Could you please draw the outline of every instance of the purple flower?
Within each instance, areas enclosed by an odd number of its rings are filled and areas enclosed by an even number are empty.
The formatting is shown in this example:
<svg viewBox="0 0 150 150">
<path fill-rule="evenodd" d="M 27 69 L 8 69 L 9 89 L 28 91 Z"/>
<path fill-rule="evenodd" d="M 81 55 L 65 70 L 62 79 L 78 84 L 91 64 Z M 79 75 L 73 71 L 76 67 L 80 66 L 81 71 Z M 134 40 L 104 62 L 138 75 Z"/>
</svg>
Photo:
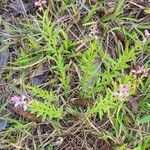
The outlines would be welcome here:
<svg viewBox="0 0 150 150">
<path fill-rule="evenodd" d="M 38 9 L 40 11 L 44 10 L 43 9 L 43 5 L 46 5 L 46 0 L 40 0 L 34 3 L 34 4 Z"/>
<path fill-rule="evenodd" d="M 144 67 L 142 66 L 138 66 L 137 69 L 133 70 L 135 69 L 131 70 L 131 74 L 132 73 L 134 78 L 137 79 L 138 76 L 141 76 L 139 77 L 144 78 L 148 77 L 149 73 L 148 74 L 148 69 L 144 69 Z"/>
<path fill-rule="evenodd" d="M 117 92 L 112 92 L 112 96 L 119 96 L 119 93 Z"/>
<path fill-rule="evenodd" d="M 129 96 L 130 86 L 126 85 L 122 85 L 122 83 L 119 87 L 119 91 L 117 92 L 112 92 L 112 96 L 118 96 L 121 101 L 122 101 L 123 96 L 124 97 L 128 97 Z"/>
<path fill-rule="evenodd" d="M 150 37 L 150 33 L 147 29 L 144 31 L 145 37 Z"/>
<path fill-rule="evenodd" d="M 23 95 L 21 96 L 15 95 L 11 97 L 11 101 L 14 106 L 14 107 L 23 109 L 25 112 L 27 110 L 28 106 L 30 103 L 29 99 L 27 98 Z"/>
<path fill-rule="evenodd" d="M 11 98 L 12 103 L 13 102 L 17 102 L 21 100 L 21 97 L 16 95 L 12 97 Z"/>
<path fill-rule="evenodd" d="M 129 96 L 130 87 L 127 85 L 122 85 L 122 83 L 119 87 L 120 96 L 125 96 L 125 97 Z"/>
<path fill-rule="evenodd" d="M 144 71 L 144 67 L 142 66 L 138 66 L 138 70 L 136 71 L 138 75 L 139 74 L 142 73 Z"/>
</svg>

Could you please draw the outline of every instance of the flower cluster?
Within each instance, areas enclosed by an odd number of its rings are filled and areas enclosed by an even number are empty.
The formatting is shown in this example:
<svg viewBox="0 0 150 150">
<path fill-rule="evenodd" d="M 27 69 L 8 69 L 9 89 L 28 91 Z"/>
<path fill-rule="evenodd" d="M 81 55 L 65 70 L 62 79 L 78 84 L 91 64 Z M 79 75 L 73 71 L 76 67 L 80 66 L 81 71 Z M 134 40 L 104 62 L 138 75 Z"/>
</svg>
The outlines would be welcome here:
<svg viewBox="0 0 150 150">
<path fill-rule="evenodd" d="M 42 11 L 43 10 L 43 6 L 46 5 L 47 1 L 46 3 L 46 0 L 40 0 L 36 2 L 35 3 L 36 8 L 37 7 L 39 11 Z"/>
<path fill-rule="evenodd" d="M 144 69 L 143 65 L 142 67 L 140 66 L 138 66 L 136 70 L 132 69 L 134 70 L 131 70 L 131 72 L 134 78 L 136 79 L 138 79 L 136 78 L 140 76 L 142 79 L 148 77 L 149 74 L 147 69 Z"/>
<path fill-rule="evenodd" d="M 28 106 L 31 102 L 30 100 L 23 95 L 21 96 L 15 95 L 11 97 L 11 101 L 14 106 L 14 107 L 23 109 L 25 112 L 27 110 Z"/>
<path fill-rule="evenodd" d="M 119 87 L 119 91 L 117 92 L 112 92 L 113 97 L 114 96 L 118 96 L 120 101 L 121 100 L 122 100 L 123 97 L 127 97 L 131 94 L 129 94 L 130 88 L 130 86 L 126 85 L 122 85 L 122 83 Z"/>
<path fill-rule="evenodd" d="M 144 31 L 145 37 L 150 37 L 150 32 L 147 30 Z"/>
</svg>

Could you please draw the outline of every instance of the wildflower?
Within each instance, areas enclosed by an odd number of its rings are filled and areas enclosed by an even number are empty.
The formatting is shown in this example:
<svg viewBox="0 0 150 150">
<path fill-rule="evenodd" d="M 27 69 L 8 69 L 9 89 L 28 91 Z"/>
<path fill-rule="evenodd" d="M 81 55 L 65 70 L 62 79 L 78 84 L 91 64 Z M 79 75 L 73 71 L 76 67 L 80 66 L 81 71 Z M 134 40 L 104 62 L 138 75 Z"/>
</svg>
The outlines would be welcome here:
<svg viewBox="0 0 150 150">
<path fill-rule="evenodd" d="M 122 83 L 119 87 L 119 91 L 117 92 L 112 92 L 113 97 L 114 96 L 118 96 L 121 101 L 122 101 L 123 96 L 124 97 L 128 97 L 129 96 L 130 86 L 126 85 L 122 85 Z"/>
<path fill-rule="evenodd" d="M 125 97 L 129 96 L 130 87 L 127 85 L 122 85 L 122 83 L 119 87 L 120 96 L 125 96 Z"/>
<path fill-rule="evenodd" d="M 147 30 L 144 31 L 145 37 L 150 37 L 150 32 Z"/>
<path fill-rule="evenodd" d="M 11 97 L 11 101 L 14 106 L 14 107 L 23 109 L 25 112 L 27 110 L 28 106 L 30 103 L 30 101 L 23 95 L 21 96 L 15 95 Z"/>
<path fill-rule="evenodd" d="M 131 74 L 132 73 L 134 78 L 135 78 L 136 80 L 139 75 L 142 79 L 148 77 L 148 71 L 146 68 L 145 70 L 143 66 L 141 67 L 142 66 L 138 66 L 136 70 L 132 69 L 134 70 L 131 70 Z"/>
<path fill-rule="evenodd" d="M 141 78 L 145 78 L 148 77 L 148 71 L 144 69 L 143 72 L 143 73 L 141 77 Z"/>
<path fill-rule="evenodd" d="M 112 95 L 115 96 L 119 96 L 119 93 L 117 92 L 112 92 Z"/>
<path fill-rule="evenodd" d="M 42 11 L 43 9 L 43 5 L 46 5 L 47 1 L 46 3 L 46 0 L 40 0 L 34 3 L 34 5 L 39 9 L 37 10 Z"/>
</svg>

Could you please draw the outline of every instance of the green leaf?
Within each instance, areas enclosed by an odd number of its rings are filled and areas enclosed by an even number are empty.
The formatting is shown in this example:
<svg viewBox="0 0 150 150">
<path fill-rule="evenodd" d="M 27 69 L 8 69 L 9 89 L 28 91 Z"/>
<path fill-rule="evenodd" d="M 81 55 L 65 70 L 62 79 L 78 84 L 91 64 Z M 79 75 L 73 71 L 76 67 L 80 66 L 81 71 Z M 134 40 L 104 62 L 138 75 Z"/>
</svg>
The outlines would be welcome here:
<svg viewBox="0 0 150 150">
<path fill-rule="evenodd" d="M 150 116 L 146 116 L 142 118 L 137 122 L 140 124 L 142 124 L 150 122 Z"/>
<path fill-rule="evenodd" d="M 33 100 L 31 104 L 29 106 L 29 110 L 33 115 L 34 113 L 37 117 L 41 117 L 43 121 L 44 120 L 48 120 L 57 119 L 61 119 L 63 115 L 63 111 L 62 108 L 59 108 L 55 107 L 55 105 L 51 103 L 45 103 L 35 100 Z"/>
<path fill-rule="evenodd" d="M 34 95 L 37 97 L 39 97 L 45 99 L 46 99 L 50 102 L 58 100 L 58 98 L 52 91 L 48 91 L 43 89 L 36 86 L 34 86 L 29 84 L 26 86 L 33 94 Z"/>
<path fill-rule="evenodd" d="M 123 145 L 117 148 L 116 150 L 126 150 L 128 144 L 123 144 Z"/>
<path fill-rule="evenodd" d="M 108 21 L 113 20 L 122 13 L 122 11 L 124 7 L 123 8 L 125 1 L 126 0 L 120 0 L 118 1 L 118 5 L 116 9 L 116 10 L 109 15 L 104 16 L 104 18 L 102 20 L 103 23 L 108 22 Z"/>
<path fill-rule="evenodd" d="M 99 6 L 99 3 L 96 3 L 91 9 L 88 13 L 88 15 L 84 18 L 83 22 L 86 23 L 93 17 L 95 12 L 103 6 Z"/>
</svg>

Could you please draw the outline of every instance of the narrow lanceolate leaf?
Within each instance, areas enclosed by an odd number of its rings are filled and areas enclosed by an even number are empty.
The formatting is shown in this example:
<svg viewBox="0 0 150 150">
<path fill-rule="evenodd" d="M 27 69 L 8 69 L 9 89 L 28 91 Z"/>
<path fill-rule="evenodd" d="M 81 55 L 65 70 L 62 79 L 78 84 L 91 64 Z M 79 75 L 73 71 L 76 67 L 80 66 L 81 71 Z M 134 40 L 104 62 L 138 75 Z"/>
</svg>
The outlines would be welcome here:
<svg viewBox="0 0 150 150">
<path fill-rule="evenodd" d="M 108 15 L 104 16 L 104 19 L 103 17 L 102 22 L 107 22 L 111 20 L 113 20 L 122 13 L 122 11 L 124 7 L 125 0 L 120 0 L 118 1 L 118 5 L 116 9 L 116 10 Z"/>
<path fill-rule="evenodd" d="M 115 11 L 114 16 L 115 18 L 116 16 L 117 18 L 118 14 L 119 16 L 122 11 L 124 7 L 123 8 L 125 1 L 126 0 L 119 0 L 118 3 L 118 5 Z"/>
<path fill-rule="evenodd" d="M 140 124 L 142 124 L 150 122 L 150 116 L 146 116 L 142 118 L 137 122 Z"/>
</svg>

